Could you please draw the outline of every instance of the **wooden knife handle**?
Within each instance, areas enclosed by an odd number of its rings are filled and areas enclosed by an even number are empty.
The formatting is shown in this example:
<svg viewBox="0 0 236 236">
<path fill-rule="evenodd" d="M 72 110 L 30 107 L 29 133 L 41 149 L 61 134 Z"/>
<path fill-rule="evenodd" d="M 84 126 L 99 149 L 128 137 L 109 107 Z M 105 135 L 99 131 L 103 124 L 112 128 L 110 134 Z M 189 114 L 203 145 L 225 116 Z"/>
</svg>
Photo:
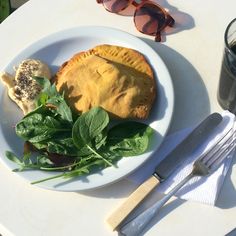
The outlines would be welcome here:
<svg viewBox="0 0 236 236">
<path fill-rule="evenodd" d="M 117 228 L 126 218 L 145 198 L 148 194 L 152 192 L 152 191 L 160 182 L 156 177 L 152 176 L 149 178 L 134 191 L 111 215 L 107 218 L 107 222 L 108 224 L 112 229 L 113 230 L 117 229 Z"/>
</svg>

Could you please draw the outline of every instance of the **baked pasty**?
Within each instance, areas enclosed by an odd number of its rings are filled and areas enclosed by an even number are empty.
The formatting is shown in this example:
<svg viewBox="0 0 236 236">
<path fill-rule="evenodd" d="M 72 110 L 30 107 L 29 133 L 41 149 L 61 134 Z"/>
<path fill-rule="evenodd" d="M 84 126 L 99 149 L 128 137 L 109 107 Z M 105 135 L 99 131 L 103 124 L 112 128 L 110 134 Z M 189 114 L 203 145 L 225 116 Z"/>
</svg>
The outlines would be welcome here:
<svg viewBox="0 0 236 236">
<path fill-rule="evenodd" d="M 118 46 L 108 45 L 100 45 L 88 51 L 79 53 L 74 56 L 67 62 L 62 65 L 57 74 L 55 80 L 57 89 L 61 92 L 63 92 L 66 100 L 71 108 L 80 113 L 84 113 L 94 106 L 99 106 L 103 108 L 114 117 L 119 118 L 137 118 L 144 119 L 148 117 L 151 108 L 156 95 L 155 81 L 151 67 L 144 57 L 144 56 L 134 50 Z"/>
</svg>

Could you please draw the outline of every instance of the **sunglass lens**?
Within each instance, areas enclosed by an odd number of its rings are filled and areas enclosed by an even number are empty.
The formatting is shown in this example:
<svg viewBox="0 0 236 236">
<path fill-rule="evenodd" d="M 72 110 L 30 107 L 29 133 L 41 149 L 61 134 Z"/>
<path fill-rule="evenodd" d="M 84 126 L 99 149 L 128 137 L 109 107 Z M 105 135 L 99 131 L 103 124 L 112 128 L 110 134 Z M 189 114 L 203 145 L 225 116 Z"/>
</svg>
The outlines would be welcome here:
<svg viewBox="0 0 236 236">
<path fill-rule="evenodd" d="M 105 8 L 109 11 L 113 13 L 117 13 L 123 10 L 128 7 L 131 1 L 129 0 L 103 0 L 103 4 Z"/>
<path fill-rule="evenodd" d="M 153 4 L 145 3 L 147 4 L 144 4 L 140 7 L 138 7 L 135 13 L 134 20 L 136 27 L 140 32 L 150 35 L 155 35 L 159 32 L 165 27 L 166 23 L 166 16 L 164 11 L 159 7 Z"/>
</svg>

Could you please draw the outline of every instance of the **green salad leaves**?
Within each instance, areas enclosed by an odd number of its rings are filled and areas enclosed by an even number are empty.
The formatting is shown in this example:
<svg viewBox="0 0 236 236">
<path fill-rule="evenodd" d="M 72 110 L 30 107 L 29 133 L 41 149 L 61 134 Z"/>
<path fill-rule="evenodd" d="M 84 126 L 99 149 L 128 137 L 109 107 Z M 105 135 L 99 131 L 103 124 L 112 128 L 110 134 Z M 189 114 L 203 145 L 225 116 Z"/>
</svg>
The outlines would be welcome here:
<svg viewBox="0 0 236 236">
<path fill-rule="evenodd" d="M 83 175 L 111 166 L 115 166 L 118 160 L 123 157 L 140 155 L 146 151 L 148 147 L 150 139 L 153 133 L 153 129 L 145 124 L 133 121 L 126 121 L 112 126 L 107 112 L 102 107 L 94 107 L 87 112 L 80 115 L 75 115 L 65 101 L 64 96 L 57 91 L 55 84 L 51 85 L 50 81 L 44 78 L 34 77 L 35 80 L 42 86 L 42 90 L 37 100 L 37 105 L 36 109 L 24 116 L 22 120 L 17 123 L 15 129 L 17 135 L 25 141 L 25 148 L 23 157 L 18 157 L 13 153 L 9 151 L 6 152 L 6 157 L 17 164 L 20 167 L 13 171 L 22 171 L 30 169 L 36 169 L 46 171 L 62 171 L 48 178 L 35 181 L 33 184 L 60 177 L 69 178 L 77 177 Z"/>
</svg>

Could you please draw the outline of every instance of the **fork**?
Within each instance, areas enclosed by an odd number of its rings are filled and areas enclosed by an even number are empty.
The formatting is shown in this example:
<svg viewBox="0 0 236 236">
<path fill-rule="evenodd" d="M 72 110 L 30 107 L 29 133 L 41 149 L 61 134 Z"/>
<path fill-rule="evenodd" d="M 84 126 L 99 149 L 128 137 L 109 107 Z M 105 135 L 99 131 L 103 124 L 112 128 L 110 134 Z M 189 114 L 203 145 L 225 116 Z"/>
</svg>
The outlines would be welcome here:
<svg viewBox="0 0 236 236">
<path fill-rule="evenodd" d="M 235 137 L 236 131 L 232 131 L 231 128 L 225 135 L 218 140 L 209 148 L 207 152 L 203 153 L 194 163 L 191 173 L 188 175 L 179 183 L 166 195 L 162 199 L 158 201 L 150 207 L 120 228 L 121 235 L 130 236 L 137 236 L 141 234 L 141 233 L 151 220 L 165 203 L 182 187 L 191 179 L 195 176 L 206 176 L 211 174 L 220 167 L 222 163 L 230 153 L 234 150 L 235 144 Z"/>
</svg>

